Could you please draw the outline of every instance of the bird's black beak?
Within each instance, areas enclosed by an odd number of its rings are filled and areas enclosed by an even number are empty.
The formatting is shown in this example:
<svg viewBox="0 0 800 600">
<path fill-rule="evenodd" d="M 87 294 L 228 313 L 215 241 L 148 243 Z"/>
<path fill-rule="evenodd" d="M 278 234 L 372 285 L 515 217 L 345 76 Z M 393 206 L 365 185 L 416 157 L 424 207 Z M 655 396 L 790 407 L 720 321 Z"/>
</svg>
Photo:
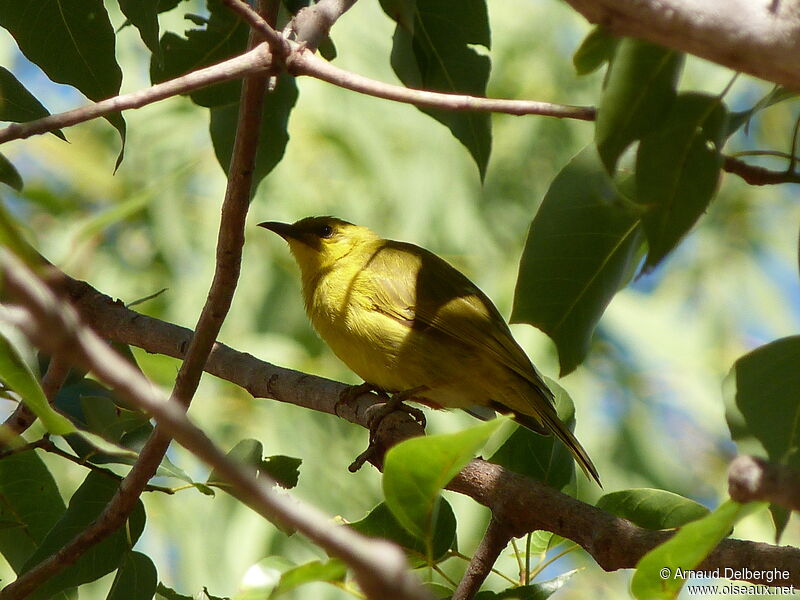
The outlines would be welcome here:
<svg viewBox="0 0 800 600">
<path fill-rule="evenodd" d="M 291 239 L 302 240 L 303 235 L 294 225 L 280 222 L 273 222 L 263 222 L 258 224 L 258 226 L 269 230 L 279 235 L 286 240 L 287 239 Z"/>
</svg>

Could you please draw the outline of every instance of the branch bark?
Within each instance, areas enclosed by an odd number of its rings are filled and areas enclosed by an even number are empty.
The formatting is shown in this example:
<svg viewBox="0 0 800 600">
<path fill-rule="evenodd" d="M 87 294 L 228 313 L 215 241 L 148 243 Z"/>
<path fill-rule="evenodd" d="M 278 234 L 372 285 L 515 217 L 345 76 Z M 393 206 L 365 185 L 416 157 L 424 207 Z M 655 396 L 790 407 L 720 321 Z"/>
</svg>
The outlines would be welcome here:
<svg viewBox="0 0 800 600">
<path fill-rule="evenodd" d="M 237 495 L 261 515 L 289 524 L 329 553 L 342 559 L 352 568 L 360 585 L 369 598 L 376 600 L 432 600 L 411 572 L 402 552 L 392 544 L 367 538 L 345 527 L 331 525 L 328 517 L 315 509 L 283 494 L 277 493 L 268 477 L 254 478 L 232 461 L 197 427 L 191 423 L 185 413 L 185 407 L 173 397 L 166 398 L 134 367 L 115 352 L 93 332 L 82 324 L 72 308 L 60 302 L 21 262 L 6 251 L 0 251 L 0 256 L 8 285 L 27 309 L 27 317 L 15 323 L 35 344 L 54 352 L 67 352 L 137 407 L 153 415 L 161 429 L 210 466 L 239 491 Z M 24 598 L 31 589 L 20 584 L 23 576 L 0 592 L 1 599 Z M 63 556 L 64 548 L 53 556 Z"/>
<path fill-rule="evenodd" d="M 739 456 L 731 463 L 729 471 L 729 493 L 732 499 L 743 503 L 753 501 L 767 501 L 782 506 L 791 510 L 800 511 L 800 472 L 784 465 L 773 464 L 761 458 L 750 456 Z"/>
<path fill-rule="evenodd" d="M 545 485 L 476 458 L 449 483 L 448 488 L 468 496 L 491 509 L 494 515 L 510 525 L 516 537 L 537 529 L 550 531 L 577 542 L 607 571 L 633 567 L 644 554 L 670 537 L 672 532 L 647 530 L 559 492 Z M 272 365 L 217 342 L 210 355 L 205 370 L 245 389 L 255 397 L 268 398 L 335 415 L 337 401 L 346 386 L 338 382 Z M 84 283 L 64 277 L 63 288 L 82 317 L 100 336 L 180 359 L 191 332 L 187 329 L 136 313 Z M 764 572 L 775 567 L 783 567 L 791 572 L 792 580 L 786 583 L 800 587 L 800 571 L 793 566 L 800 563 L 800 549 L 732 539 L 726 539 L 707 559 L 703 568 L 730 567 Z M 422 432 L 415 420 L 402 413 L 393 413 L 382 422 L 377 436 L 383 448 Z M 368 429 L 370 412 L 381 405 L 379 399 L 373 394 L 364 394 L 351 403 L 340 405 L 337 415 Z M 747 580 L 755 583 L 770 583 L 755 577 Z"/>
<path fill-rule="evenodd" d="M 244 80 L 237 130 L 226 193 L 223 203 L 217 250 L 215 274 L 207 298 L 177 377 L 171 396 L 172 401 L 186 410 L 191 402 L 200 380 L 206 360 L 229 309 L 239 275 L 242 249 L 244 244 L 244 228 L 249 202 L 260 129 L 260 123 L 267 79 L 262 76 L 252 76 Z M 138 499 L 155 473 L 163 458 L 171 441 L 169 434 L 158 425 L 140 452 L 137 460 L 98 519 L 57 552 L 23 574 L 0 594 L 3 599 L 23 598 L 55 574 L 74 562 L 91 547 L 106 538 L 123 525 L 135 507 Z M 254 34 L 250 44 L 255 49 L 256 43 Z"/>
<path fill-rule="evenodd" d="M 600 24 L 616 35 L 636 37 L 702 57 L 717 63 L 793 89 L 800 89 L 800 4 L 795 0 L 706 0 L 699 2 L 692 0 L 566 0 L 570 5 L 592 23 Z"/>
<path fill-rule="evenodd" d="M 486 531 L 470 561 L 465 574 L 454 593 L 451 600 L 472 600 L 491 571 L 500 554 L 510 541 L 513 536 L 507 525 L 493 516 L 489 523 Z"/>
</svg>

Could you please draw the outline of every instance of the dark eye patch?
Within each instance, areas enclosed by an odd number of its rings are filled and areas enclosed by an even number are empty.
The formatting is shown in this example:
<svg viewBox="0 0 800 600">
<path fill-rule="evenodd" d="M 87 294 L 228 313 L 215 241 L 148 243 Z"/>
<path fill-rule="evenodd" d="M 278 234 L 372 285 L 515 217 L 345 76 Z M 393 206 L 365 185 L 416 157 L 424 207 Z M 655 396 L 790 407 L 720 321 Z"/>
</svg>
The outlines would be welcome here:
<svg viewBox="0 0 800 600">
<path fill-rule="evenodd" d="M 318 235 L 322 238 L 328 238 L 332 237 L 333 233 L 333 229 L 331 226 L 327 225 L 323 225 L 319 230 Z"/>
</svg>

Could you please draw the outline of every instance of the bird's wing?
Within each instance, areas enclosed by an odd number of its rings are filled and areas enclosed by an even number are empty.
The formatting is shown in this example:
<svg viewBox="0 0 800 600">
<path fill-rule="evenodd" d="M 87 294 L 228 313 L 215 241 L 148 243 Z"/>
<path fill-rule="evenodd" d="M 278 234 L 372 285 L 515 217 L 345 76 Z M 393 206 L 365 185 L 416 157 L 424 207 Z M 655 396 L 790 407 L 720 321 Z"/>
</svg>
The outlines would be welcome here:
<svg viewBox="0 0 800 600">
<path fill-rule="evenodd" d="M 361 275 L 368 280 L 373 308 L 413 328 L 420 329 L 432 328 L 448 335 L 462 343 L 488 353 L 505 366 L 527 380 L 552 402 L 552 394 L 526 355 L 513 338 L 507 324 L 491 301 L 465 276 L 438 256 L 416 246 L 399 242 L 388 242 L 374 253 Z"/>
</svg>

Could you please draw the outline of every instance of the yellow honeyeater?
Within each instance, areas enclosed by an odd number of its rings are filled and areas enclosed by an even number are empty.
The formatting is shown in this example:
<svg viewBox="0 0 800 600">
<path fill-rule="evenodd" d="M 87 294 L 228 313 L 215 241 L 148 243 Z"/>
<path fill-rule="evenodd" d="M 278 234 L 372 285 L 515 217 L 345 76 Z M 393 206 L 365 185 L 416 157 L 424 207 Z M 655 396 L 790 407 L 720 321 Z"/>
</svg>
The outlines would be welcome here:
<svg viewBox="0 0 800 600">
<path fill-rule="evenodd" d="M 462 408 L 468 410 L 478 406 L 512 414 L 515 421 L 540 434 L 554 433 L 566 446 L 587 475 L 599 482 L 598 472 L 584 448 L 557 416 L 552 393 L 517 342 L 494 304 L 468 278 L 438 256 L 416 245 L 383 239 L 369 229 L 332 217 L 307 217 L 292 224 L 268 222 L 258 224 L 285 238 L 300 268 L 305 307 L 312 324 L 334 353 L 368 384 L 390 393 L 425 387 L 412 398 L 435 408 Z"/>
</svg>

